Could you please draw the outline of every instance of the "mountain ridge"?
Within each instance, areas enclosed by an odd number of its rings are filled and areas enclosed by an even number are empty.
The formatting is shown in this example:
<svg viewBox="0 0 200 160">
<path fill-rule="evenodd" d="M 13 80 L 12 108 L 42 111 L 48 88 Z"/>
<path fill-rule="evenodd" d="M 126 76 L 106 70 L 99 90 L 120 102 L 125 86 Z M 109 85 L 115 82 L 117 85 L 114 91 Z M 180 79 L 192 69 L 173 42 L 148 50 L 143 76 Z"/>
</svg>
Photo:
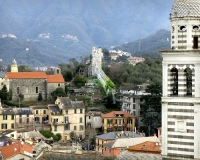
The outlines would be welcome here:
<svg viewBox="0 0 200 160">
<path fill-rule="evenodd" d="M 83 1 L 77 0 L 21 0 L 20 3 L 16 0 L 0 0 L 0 13 L 1 17 L 0 26 L 0 34 L 13 34 L 22 39 L 38 40 L 42 42 L 48 43 L 65 51 L 67 56 L 78 58 L 82 55 L 90 53 L 91 47 L 94 46 L 106 48 L 143 38 L 150 34 L 151 34 L 160 29 L 169 29 L 169 21 L 168 19 L 173 0 L 148 0 L 144 1 L 136 0 L 117 0 L 94 0 L 96 1 L 86 0 Z M 47 34 L 50 33 L 49 38 L 40 37 L 40 34 Z M 67 35 L 73 39 L 64 38 Z M 72 41 L 76 37 L 78 41 Z"/>
</svg>

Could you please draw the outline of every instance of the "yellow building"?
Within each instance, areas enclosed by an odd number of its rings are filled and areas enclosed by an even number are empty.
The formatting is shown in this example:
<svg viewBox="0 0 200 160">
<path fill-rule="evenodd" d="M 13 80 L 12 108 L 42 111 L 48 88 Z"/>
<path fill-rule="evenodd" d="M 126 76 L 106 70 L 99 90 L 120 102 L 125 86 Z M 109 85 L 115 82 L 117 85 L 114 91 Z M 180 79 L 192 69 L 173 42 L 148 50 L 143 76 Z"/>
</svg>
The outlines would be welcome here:
<svg viewBox="0 0 200 160">
<path fill-rule="evenodd" d="M 52 132 L 55 134 L 60 133 L 62 137 L 62 140 L 66 141 L 70 139 L 70 132 L 74 131 L 75 135 L 76 133 L 76 138 L 84 138 L 85 136 L 85 107 L 83 102 L 81 101 L 72 101 L 67 97 L 58 97 L 54 104 L 50 105 L 48 105 L 49 111 L 49 123 L 51 124 L 52 128 Z"/>
<path fill-rule="evenodd" d="M 0 111 L 0 131 L 13 130 L 25 130 L 30 131 L 34 129 L 34 116 L 30 108 L 1 108 Z"/>
<path fill-rule="evenodd" d="M 47 130 L 51 130 L 51 126 L 49 122 L 49 110 L 47 106 L 30 106 L 31 109 L 34 115 L 35 127 L 36 130 L 40 130 L 42 129 Z"/>
</svg>

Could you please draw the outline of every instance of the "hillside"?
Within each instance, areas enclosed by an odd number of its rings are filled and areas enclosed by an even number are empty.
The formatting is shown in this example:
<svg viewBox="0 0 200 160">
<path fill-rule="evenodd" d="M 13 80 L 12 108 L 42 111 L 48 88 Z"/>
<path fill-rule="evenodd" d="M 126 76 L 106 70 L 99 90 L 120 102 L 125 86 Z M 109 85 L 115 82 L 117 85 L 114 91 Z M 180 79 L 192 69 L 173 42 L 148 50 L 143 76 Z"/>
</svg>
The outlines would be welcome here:
<svg viewBox="0 0 200 160">
<path fill-rule="evenodd" d="M 169 12 L 170 14 L 172 4 L 174 0 L 146 0 L 145 2 L 140 0 L 94 0 L 96 1 L 86 0 L 82 1 L 78 0 L 21 0 L 20 3 L 16 0 L 0 0 L 0 13 L 1 17 L 0 26 L 0 35 L 7 34 L 12 34 L 16 35 L 18 39 L 29 39 L 47 43 L 66 51 L 66 54 L 70 57 L 79 57 L 82 55 L 91 53 L 92 46 L 107 48 L 128 42 L 145 37 L 155 32 L 160 29 L 169 29 Z"/>
<path fill-rule="evenodd" d="M 49 66 L 53 65 L 57 66 L 59 63 L 66 62 L 68 61 L 69 57 L 65 52 L 59 49 L 48 44 L 43 43 L 39 42 L 23 40 L 22 39 L 6 38 L 0 38 L 0 53 L 1 57 L 0 57 L 3 61 L 3 64 L 6 65 L 11 64 L 11 63 L 15 58 L 17 60 L 18 64 L 25 64 L 33 67 L 38 66 L 45 66 L 45 65 Z M 59 53 L 59 56 L 56 55 Z"/>
<path fill-rule="evenodd" d="M 49 66 L 53 65 L 56 66 L 60 63 L 68 63 L 69 60 L 73 55 L 75 59 L 76 58 L 74 54 L 70 54 L 66 49 L 66 51 L 54 46 L 44 42 L 38 41 L 27 40 L 10 38 L 6 37 L 8 38 L 0 38 L 0 55 L 1 55 L 0 59 L 3 59 L 3 64 L 7 65 L 11 63 L 13 59 L 17 60 L 18 64 L 25 64 L 29 65 L 33 67 L 40 66 Z M 159 50 L 165 49 L 169 49 L 170 47 L 170 32 L 166 30 L 160 30 L 155 33 L 145 38 L 134 41 L 115 48 L 116 49 L 120 49 L 131 53 L 134 55 L 141 55 L 145 53 L 153 54 L 152 55 L 152 57 L 155 57 Z M 88 55 L 90 54 L 89 52 Z"/>
<path fill-rule="evenodd" d="M 170 49 L 170 45 L 171 41 L 170 31 L 168 31 L 163 29 L 158 31 L 153 34 L 152 34 L 145 38 L 141 39 L 128 43 L 124 44 L 120 46 L 115 47 L 114 49 L 120 49 L 124 51 L 129 52 L 134 55 L 140 55 L 144 53 L 158 53 L 160 49 L 161 50 L 166 49 Z"/>
</svg>

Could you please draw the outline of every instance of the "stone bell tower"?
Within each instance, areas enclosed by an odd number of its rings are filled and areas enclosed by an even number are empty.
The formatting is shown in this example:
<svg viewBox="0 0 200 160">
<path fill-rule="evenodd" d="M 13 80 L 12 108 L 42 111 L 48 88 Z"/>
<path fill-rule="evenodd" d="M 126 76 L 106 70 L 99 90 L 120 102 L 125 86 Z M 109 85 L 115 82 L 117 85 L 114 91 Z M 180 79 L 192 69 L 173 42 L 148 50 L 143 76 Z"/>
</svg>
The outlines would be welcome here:
<svg viewBox="0 0 200 160">
<path fill-rule="evenodd" d="M 162 55 L 163 59 L 163 86 L 162 109 L 162 156 L 163 160 L 169 160 L 186 158 L 187 159 L 200 159 L 200 89 L 200 21 L 200 0 L 175 0 L 172 9 L 170 16 L 171 28 L 171 50 L 164 50 L 160 51 Z"/>
</svg>

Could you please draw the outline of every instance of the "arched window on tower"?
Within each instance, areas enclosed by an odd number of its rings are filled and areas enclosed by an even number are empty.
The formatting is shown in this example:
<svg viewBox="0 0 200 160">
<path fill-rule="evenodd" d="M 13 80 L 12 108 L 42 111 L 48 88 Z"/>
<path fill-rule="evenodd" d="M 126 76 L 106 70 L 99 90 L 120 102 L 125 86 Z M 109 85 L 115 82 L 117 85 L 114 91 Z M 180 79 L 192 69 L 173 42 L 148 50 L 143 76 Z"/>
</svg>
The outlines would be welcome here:
<svg viewBox="0 0 200 160">
<path fill-rule="evenodd" d="M 186 95 L 188 96 L 192 96 L 192 70 L 190 68 L 186 68 L 185 70 L 186 80 Z"/>
<path fill-rule="evenodd" d="M 172 68 L 171 71 L 171 79 L 172 77 L 171 81 L 172 83 L 171 82 L 172 92 L 172 96 L 174 96 L 178 95 L 178 70 L 176 68 Z"/>
</svg>

